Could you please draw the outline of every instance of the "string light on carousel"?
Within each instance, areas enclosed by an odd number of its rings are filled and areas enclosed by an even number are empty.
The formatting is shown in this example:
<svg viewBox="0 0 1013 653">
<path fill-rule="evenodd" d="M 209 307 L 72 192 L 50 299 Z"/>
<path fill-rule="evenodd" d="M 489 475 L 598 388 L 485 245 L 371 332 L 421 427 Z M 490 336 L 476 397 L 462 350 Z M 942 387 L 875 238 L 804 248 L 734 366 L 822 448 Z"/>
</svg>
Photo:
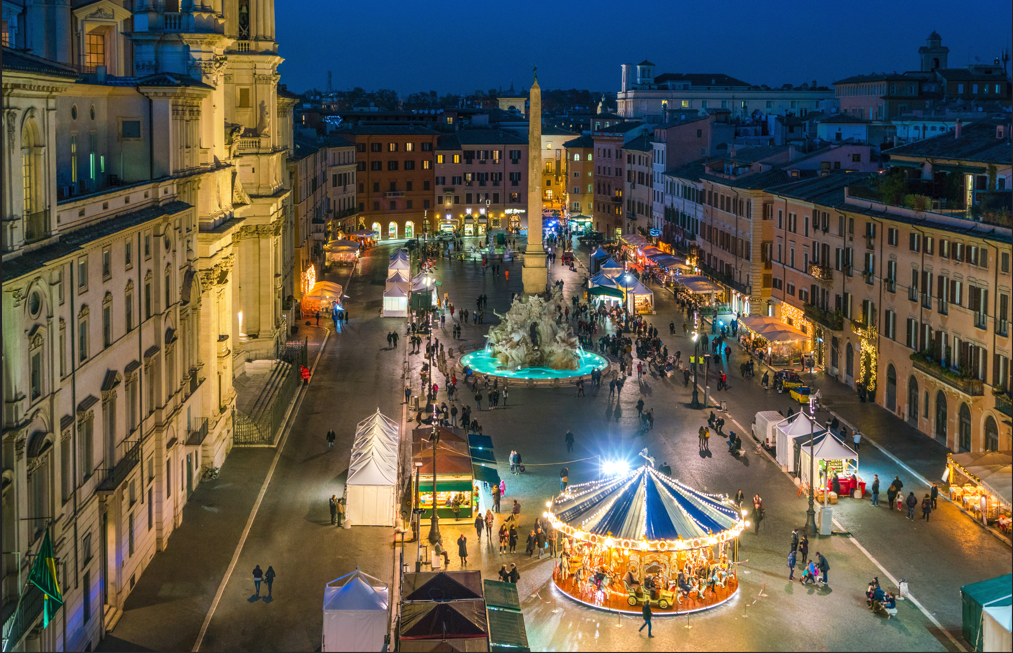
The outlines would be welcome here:
<svg viewBox="0 0 1013 653">
<path fill-rule="evenodd" d="M 569 487 L 548 503 L 544 516 L 563 537 L 562 553 L 553 571 L 554 585 L 571 599 L 594 607 L 639 614 L 643 603 L 648 600 L 656 614 L 680 614 L 709 609 L 730 600 L 739 590 L 736 570 L 737 538 L 750 523 L 727 496 L 699 492 L 657 471 L 645 448 L 640 454 L 646 460 L 643 466 L 624 473 Z"/>
</svg>

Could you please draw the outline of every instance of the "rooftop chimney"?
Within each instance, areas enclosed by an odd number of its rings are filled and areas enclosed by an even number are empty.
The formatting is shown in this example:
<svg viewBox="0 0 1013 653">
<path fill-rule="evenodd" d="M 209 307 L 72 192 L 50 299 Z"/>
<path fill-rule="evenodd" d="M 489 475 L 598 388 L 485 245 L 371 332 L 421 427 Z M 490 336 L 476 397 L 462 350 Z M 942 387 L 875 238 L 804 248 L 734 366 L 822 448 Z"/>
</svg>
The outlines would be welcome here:
<svg viewBox="0 0 1013 653">
<path fill-rule="evenodd" d="M 958 118 L 955 124 L 955 139 L 959 139 L 961 135 L 962 121 L 962 120 Z"/>
</svg>

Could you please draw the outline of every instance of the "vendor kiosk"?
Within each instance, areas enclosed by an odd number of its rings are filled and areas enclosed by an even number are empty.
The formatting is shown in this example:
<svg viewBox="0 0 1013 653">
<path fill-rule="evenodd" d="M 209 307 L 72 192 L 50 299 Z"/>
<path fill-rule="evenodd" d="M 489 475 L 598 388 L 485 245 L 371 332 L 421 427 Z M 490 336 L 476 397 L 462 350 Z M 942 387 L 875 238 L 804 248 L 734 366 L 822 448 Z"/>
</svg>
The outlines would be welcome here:
<svg viewBox="0 0 1013 653">
<path fill-rule="evenodd" d="M 439 441 L 436 445 L 436 504 L 440 519 L 456 519 L 473 520 L 478 508 L 478 493 L 475 487 L 473 464 L 469 446 L 460 430 L 447 427 L 437 427 Z M 433 499 L 433 457 L 432 428 L 420 428 L 413 431 L 413 463 L 422 463 L 414 466 L 418 471 L 418 494 L 422 520 L 432 519 Z"/>
</svg>

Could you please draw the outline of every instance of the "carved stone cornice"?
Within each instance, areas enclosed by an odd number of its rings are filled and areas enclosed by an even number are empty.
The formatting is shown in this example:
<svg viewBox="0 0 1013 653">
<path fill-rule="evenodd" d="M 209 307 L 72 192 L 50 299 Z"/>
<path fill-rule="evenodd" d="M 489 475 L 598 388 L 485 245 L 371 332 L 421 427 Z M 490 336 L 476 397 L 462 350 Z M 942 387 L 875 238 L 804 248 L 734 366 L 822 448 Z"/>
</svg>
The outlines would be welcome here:
<svg viewBox="0 0 1013 653">
<path fill-rule="evenodd" d="M 15 452 L 16 460 L 22 460 L 24 457 L 26 443 L 27 441 L 25 437 L 21 436 L 15 440 Z"/>
</svg>

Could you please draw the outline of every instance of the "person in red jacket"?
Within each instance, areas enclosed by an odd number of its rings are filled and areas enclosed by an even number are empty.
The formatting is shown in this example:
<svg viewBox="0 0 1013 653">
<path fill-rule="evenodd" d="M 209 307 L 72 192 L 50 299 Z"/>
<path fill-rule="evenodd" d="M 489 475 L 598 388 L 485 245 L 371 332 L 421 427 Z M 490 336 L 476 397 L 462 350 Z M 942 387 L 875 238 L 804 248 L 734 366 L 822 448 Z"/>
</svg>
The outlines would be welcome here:
<svg viewBox="0 0 1013 653">
<path fill-rule="evenodd" d="M 310 376 L 310 372 L 307 366 L 303 365 L 301 368 L 300 372 L 304 385 L 308 385 L 308 383 Z"/>
</svg>

